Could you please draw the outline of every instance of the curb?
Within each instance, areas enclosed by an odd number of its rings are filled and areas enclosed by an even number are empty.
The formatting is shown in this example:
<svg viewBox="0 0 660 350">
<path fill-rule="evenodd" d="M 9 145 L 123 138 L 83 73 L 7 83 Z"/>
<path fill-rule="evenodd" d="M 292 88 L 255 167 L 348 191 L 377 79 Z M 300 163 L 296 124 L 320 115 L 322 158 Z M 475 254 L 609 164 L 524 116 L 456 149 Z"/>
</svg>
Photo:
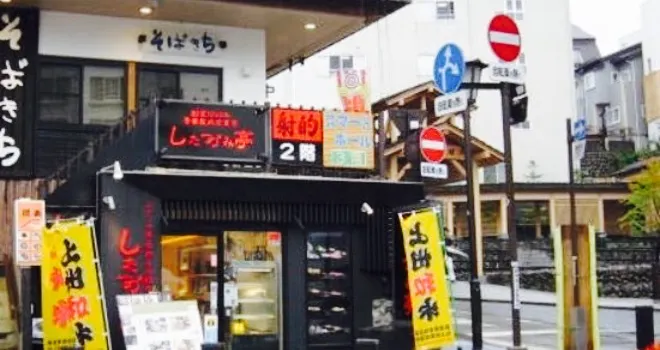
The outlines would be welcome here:
<svg viewBox="0 0 660 350">
<path fill-rule="evenodd" d="M 625 306 L 603 305 L 599 305 L 599 309 L 614 310 L 635 310 L 635 306 Z M 546 306 L 556 306 L 555 302 L 523 301 L 520 302 L 525 305 Z M 491 299 L 482 298 L 482 302 L 491 303 L 507 304 L 511 304 L 511 300 Z M 452 299 L 460 301 L 466 301 L 468 302 L 472 299 L 463 297 L 455 297 Z M 653 305 L 654 311 L 660 311 L 660 306 L 656 305 Z"/>
</svg>

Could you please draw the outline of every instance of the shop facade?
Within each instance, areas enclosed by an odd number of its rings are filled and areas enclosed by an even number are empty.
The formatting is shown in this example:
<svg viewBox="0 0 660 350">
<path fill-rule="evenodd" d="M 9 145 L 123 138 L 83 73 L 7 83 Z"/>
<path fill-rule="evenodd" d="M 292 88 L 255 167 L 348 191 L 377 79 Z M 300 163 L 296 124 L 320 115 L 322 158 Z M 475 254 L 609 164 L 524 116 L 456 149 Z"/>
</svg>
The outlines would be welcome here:
<svg viewBox="0 0 660 350">
<path fill-rule="evenodd" d="M 266 42 L 270 31 L 184 22 L 151 20 L 102 15 L 102 8 L 92 14 L 33 9 L 2 9 L 19 18 L 25 44 L 21 52 L 1 51 L 9 58 L 29 60 L 22 91 L 15 90 L 24 118 L 11 129 L 23 154 L 15 167 L 6 166 L 8 178 L 45 179 L 37 192 L 22 195 L 45 198 L 50 217 L 84 215 L 95 217 L 109 331 L 115 350 L 124 347 L 115 296 L 160 291 L 176 300 L 197 300 L 201 314 L 219 314 L 218 342 L 232 345 L 231 349 L 349 349 L 373 326 L 372 305 L 377 300 L 392 300 L 395 208 L 424 199 L 422 184 L 379 180 L 375 172 L 374 118 L 367 112 L 354 116 L 335 111 L 274 109 L 265 104 L 267 72 L 275 72 L 288 62 Z M 377 17 L 404 4 L 375 7 L 344 1 L 336 11 L 359 7 L 362 12 L 345 20 L 352 25 L 362 26 L 369 10 Z M 29 293 L 35 310 L 31 318 L 39 318 L 39 287 Z M 123 177 L 115 176 L 111 164 L 118 164 Z M 125 123 L 127 111 L 133 119 L 130 127 Z"/>
</svg>

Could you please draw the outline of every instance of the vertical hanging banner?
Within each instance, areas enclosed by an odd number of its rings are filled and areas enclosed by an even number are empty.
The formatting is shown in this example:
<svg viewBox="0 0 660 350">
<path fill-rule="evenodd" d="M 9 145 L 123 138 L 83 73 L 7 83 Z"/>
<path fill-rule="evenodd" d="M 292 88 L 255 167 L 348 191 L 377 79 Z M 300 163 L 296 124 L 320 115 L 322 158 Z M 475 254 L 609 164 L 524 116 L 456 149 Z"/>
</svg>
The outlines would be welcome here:
<svg viewBox="0 0 660 350">
<path fill-rule="evenodd" d="M 0 175 L 4 177 L 8 176 L 15 177 L 31 176 L 33 172 L 33 141 L 34 117 L 35 113 L 33 100 L 36 87 L 36 72 L 38 52 L 39 10 L 34 8 L 26 9 L 3 7 L 0 12 L 1 21 L 0 26 L 0 85 L 2 114 L 0 112 Z"/>
<path fill-rule="evenodd" d="M 373 116 L 369 113 L 359 113 L 335 111 L 324 111 L 324 118 L 323 143 L 323 166 L 329 168 L 373 169 L 375 165 L 374 130 L 374 125 Z"/>
<path fill-rule="evenodd" d="M 347 112 L 371 112 L 371 106 L 370 93 L 366 70 L 345 69 L 337 71 L 337 86 L 338 94 L 342 103 L 343 110 Z"/>
<path fill-rule="evenodd" d="M 45 228 L 43 232 L 44 250 L 41 273 L 44 350 L 57 350 L 65 348 L 76 348 L 100 350 L 108 349 L 107 332 L 105 318 L 105 311 L 100 285 L 99 271 L 95 253 L 93 224 L 86 222 L 78 222 L 74 221 L 55 223 L 51 228 Z"/>
<path fill-rule="evenodd" d="M 14 201 L 14 211 L 13 215 L 14 221 L 14 233 L 13 237 L 15 264 L 20 267 L 40 266 L 42 258 L 42 231 L 46 222 L 46 217 L 45 202 L 42 200 L 37 200 L 22 198 Z"/>
<path fill-rule="evenodd" d="M 445 261 L 441 244 L 438 217 L 437 213 L 430 209 L 406 214 L 399 213 L 399 220 L 402 228 L 403 242 L 407 264 L 408 282 L 412 307 L 412 321 L 416 350 L 425 350 L 436 349 L 449 345 L 455 344 L 456 339 L 450 304 L 450 299 L 445 270 Z"/>
</svg>

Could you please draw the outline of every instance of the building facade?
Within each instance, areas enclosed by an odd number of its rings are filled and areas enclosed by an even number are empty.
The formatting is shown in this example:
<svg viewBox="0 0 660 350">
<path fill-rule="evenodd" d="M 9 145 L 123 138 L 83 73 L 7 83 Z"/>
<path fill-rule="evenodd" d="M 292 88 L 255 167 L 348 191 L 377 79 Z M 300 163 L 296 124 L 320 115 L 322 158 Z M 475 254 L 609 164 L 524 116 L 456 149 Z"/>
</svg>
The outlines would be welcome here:
<svg viewBox="0 0 660 350">
<path fill-rule="evenodd" d="M 592 135 L 600 134 L 605 130 L 608 141 L 624 141 L 631 142 L 635 150 L 645 149 L 648 144 L 646 121 L 644 116 L 643 61 L 641 44 L 636 44 L 606 56 L 589 60 L 576 67 L 575 74 L 576 98 L 576 107 L 578 115 L 584 117 L 587 122 L 588 133 Z M 584 52 L 588 49 L 583 46 L 580 51 Z"/>
<path fill-rule="evenodd" d="M 660 11 L 660 1 L 654 0 L 647 0 L 642 4 L 641 11 L 641 31 L 640 35 L 643 49 L 643 54 L 645 103 L 645 117 L 648 123 L 648 130 L 649 140 L 654 143 L 660 143 L 660 45 L 656 39 L 660 32 L 660 26 L 653 15 L 654 11 Z"/>
<path fill-rule="evenodd" d="M 494 14 L 505 13 L 516 19 L 521 31 L 523 49 L 517 63 L 526 65 L 526 84 L 529 95 L 528 121 L 513 129 L 514 171 L 516 181 L 528 181 L 531 163 L 543 182 L 565 182 L 568 177 L 567 169 L 564 120 L 575 115 L 574 90 L 572 74 L 573 60 L 571 45 L 572 34 L 568 11 L 568 1 L 484 0 L 466 2 L 418 0 L 308 59 L 302 64 L 295 64 L 292 69 L 268 80 L 274 91 L 268 98 L 271 102 L 296 105 L 311 103 L 317 107 L 335 108 L 340 106 L 339 97 L 329 98 L 337 95 L 335 71 L 341 68 L 367 69 L 372 102 L 432 79 L 432 65 L 438 49 L 447 42 L 457 43 L 462 48 L 467 59 L 478 58 L 486 62 L 498 62 L 487 42 L 487 26 Z M 477 102 L 478 108 L 474 115 L 473 134 L 502 150 L 501 106 L 499 93 L 480 91 Z M 504 169 L 501 165 L 486 171 L 486 178 L 498 180 Z M 555 23 L 551 32 L 542 23 Z M 489 81 L 490 72 L 485 72 L 482 81 Z"/>
</svg>

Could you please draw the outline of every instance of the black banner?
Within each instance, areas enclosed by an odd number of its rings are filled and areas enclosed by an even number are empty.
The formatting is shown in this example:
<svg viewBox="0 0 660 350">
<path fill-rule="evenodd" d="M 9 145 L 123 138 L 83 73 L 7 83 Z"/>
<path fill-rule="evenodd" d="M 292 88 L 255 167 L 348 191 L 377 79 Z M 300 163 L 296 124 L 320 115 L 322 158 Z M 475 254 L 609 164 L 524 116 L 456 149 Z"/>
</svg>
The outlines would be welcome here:
<svg viewBox="0 0 660 350">
<path fill-rule="evenodd" d="M 39 13 L 38 9 L 1 8 L 0 13 L 0 143 L 0 176 L 7 177 L 30 177 L 33 173 L 34 164 L 33 149 L 34 119 L 35 113 L 34 109 L 38 47 Z"/>
<path fill-rule="evenodd" d="M 262 156 L 266 156 L 266 130 L 268 109 L 260 106 L 224 105 L 210 105 L 174 102 L 168 102 L 159 110 L 158 127 L 158 151 L 166 158 L 181 158 L 238 161 L 257 161 Z"/>
<path fill-rule="evenodd" d="M 122 181 L 114 181 L 111 175 L 103 174 L 100 180 L 101 194 L 98 199 L 99 212 L 98 225 L 99 232 L 98 239 L 109 324 L 113 346 L 121 348 L 123 340 L 116 305 L 116 296 L 122 294 L 142 294 L 150 292 L 161 285 L 160 242 L 161 219 L 162 215 L 160 200 Z"/>
</svg>

